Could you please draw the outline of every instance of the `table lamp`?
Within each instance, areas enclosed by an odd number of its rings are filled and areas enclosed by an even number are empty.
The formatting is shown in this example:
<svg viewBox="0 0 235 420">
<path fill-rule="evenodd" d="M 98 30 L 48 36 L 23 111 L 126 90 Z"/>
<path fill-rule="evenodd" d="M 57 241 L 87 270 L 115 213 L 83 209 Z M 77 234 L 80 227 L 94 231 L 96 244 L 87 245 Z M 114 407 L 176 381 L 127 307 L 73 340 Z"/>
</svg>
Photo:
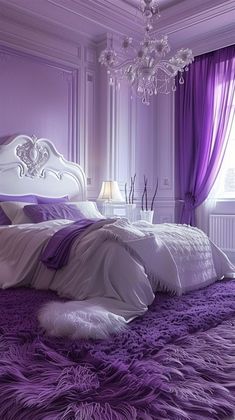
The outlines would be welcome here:
<svg viewBox="0 0 235 420">
<path fill-rule="evenodd" d="M 124 202 L 124 200 L 121 194 L 117 181 L 110 180 L 108 181 L 103 181 L 102 184 L 100 192 L 97 200 L 99 201 L 103 201 L 104 203 L 104 215 L 107 216 L 109 204 L 113 203 Z"/>
</svg>

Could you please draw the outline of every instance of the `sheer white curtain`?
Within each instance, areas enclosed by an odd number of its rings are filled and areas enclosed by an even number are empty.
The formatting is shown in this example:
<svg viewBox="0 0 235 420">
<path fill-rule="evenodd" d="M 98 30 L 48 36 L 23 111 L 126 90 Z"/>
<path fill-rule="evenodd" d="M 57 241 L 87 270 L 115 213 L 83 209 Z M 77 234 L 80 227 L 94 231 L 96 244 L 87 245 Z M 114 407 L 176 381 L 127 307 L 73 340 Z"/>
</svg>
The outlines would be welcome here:
<svg viewBox="0 0 235 420">
<path fill-rule="evenodd" d="M 215 212 L 219 201 L 234 201 L 234 211 L 235 209 L 235 97 L 230 110 L 230 117 L 225 140 L 226 149 L 225 150 L 224 156 L 219 173 L 212 189 L 208 197 L 196 210 L 196 222 L 198 227 L 208 234 L 209 234 L 209 215 Z M 215 97 L 215 119 L 219 117 L 217 111 L 218 102 L 220 101 L 221 87 L 222 86 L 218 85 Z M 214 122 L 218 124 L 218 120 Z"/>
</svg>

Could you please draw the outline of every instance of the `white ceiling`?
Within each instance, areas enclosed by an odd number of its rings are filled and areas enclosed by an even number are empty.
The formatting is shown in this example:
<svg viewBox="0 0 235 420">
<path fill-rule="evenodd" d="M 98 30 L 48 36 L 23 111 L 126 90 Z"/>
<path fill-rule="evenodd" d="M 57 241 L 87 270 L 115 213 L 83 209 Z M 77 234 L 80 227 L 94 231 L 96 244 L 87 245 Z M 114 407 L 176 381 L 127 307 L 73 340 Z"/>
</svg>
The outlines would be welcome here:
<svg viewBox="0 0 235 420">
<path fill-rule="evenodd" d="M 76 42 L 81 35 L 95 42 L 102 40 L 107 32 L 139 36 L 142 32 L 142 21 L 141 16 L 137 11 L 138 0 L 0 0 L 0 13 L 6 19 L 30 26 L 39 31 L 48 32 L 59 37 L 65 38 Z M 157 22 L 156 31 L 169 34 L 174 47 L 186 43 L 189 48 L 201 38 L 205 39 L 209 36 L 216 36 L 220 38 L 229 38 L 229 43 L 235 43 L 235 0 L 159 0 L 161 17 Z"/>
</svg>

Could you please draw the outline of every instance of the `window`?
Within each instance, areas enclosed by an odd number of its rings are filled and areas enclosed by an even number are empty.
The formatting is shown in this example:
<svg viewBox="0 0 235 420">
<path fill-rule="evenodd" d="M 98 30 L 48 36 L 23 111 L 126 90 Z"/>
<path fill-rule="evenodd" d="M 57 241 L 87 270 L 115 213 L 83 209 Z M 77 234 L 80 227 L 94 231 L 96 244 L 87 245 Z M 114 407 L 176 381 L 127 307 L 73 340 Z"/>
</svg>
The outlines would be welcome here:
<svg viewBox="0 0 235 420">
<path fill-rule="evenodd" d="M 234 113 L 235 109 L 235 100 L 231 110 L 231 120 L 229 125 L 229 129 L 227 134 L 228 136 L 228 141 L 224 156 L 224 158 L 212 192 L 213 196 L 219 199 L 235 199 L 235 118 L 233 118 Z"/>
</svg>

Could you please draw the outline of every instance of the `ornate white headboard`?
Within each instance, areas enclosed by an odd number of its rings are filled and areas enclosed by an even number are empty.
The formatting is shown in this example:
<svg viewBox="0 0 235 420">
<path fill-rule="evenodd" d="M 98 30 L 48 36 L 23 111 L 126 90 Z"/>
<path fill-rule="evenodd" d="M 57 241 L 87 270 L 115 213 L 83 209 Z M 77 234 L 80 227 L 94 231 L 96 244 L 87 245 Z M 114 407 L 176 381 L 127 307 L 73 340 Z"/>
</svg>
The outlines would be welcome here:
<svg viewBox="0 0 235 420">
<path fill-rule="evenodd" d="M 59 197 L 67 194 L 71 199 L 82 200 L 86 200 L 86 177 L 81 167 L 77 164 L 65 160 L 62 155 L 58 153 L 52 142 L 44 138 L 38 139 L 35 136 L 31 137 L 24 135 L 20 135 L 7 139 L 0 147 L 0 193 L 9 194 L 34 194 L 38 195 Z"/>
</svg>

